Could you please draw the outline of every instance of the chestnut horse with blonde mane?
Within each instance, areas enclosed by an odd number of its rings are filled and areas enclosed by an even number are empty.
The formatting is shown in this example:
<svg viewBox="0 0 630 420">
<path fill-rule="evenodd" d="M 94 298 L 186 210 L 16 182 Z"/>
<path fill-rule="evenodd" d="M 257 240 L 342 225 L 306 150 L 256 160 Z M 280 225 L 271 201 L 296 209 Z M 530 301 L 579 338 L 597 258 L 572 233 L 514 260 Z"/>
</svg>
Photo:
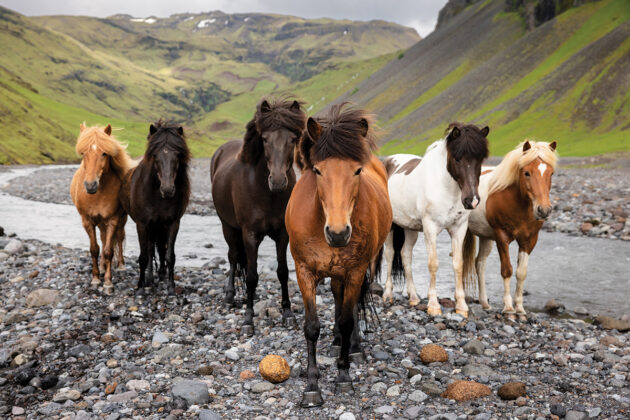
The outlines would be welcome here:
<svg viewBox="0 0 630 420">
<path fill-rule="evenodd" d="M 96 288 L 100 285 L 99 258 L 99 248 L 96 236 L 96 226 L 100 229 L 103 251 L 100 267 L 104 273 L 104 293 L 109 294 L 113 291 L 111 267 L 114 250 L 116 248 L 119 269 L 124 269 L 123 246 L 125 236 L 124 227 L 128 217 L 119 202 L 118 196 L 121 185 L 121 180 L 134 164 L 123 146 L 111 135 L 111 125 L 107 125 L 104 129 L 100 127 L 87 127 L 81 123 L 79 136 L 76 146 L 76 153 L 82 156 L 81 165 L 74 175 L 70 187 L 71 197 L 82 219 L 82 223 L 89 237 L 92 262 L 92 277 L 91 286 Z"/>
<path fill-rule="evenodd" d="M 316 346 L 320 331 L 316 302 L 316 287 L 326 277 L 330 277 L 335 303 L 335 342 L 341 345 L 338 363 L 337 389 L 341 392 L 353 390 L 349 373 L 350 353 L 361 359 L 356 313 L 359 306 L 363 315 L 371 296 L 370 286 L 380 265 L 381 249 L 392 224 L 392 212 L 387 189 L 387 176 L 384 166 L 372 153 L 376 147 L 369 117 L 361 110 L 343 110 L 345 104 L 332 106 L 327 115 L 318 119 L 308 118 L 307 129 L 300 142 L 301 161 L 305 170 L 295 186 L 287 207 L 285 221 L 305 311 L 305 323 L 304 330 L 308 351 L 307 385 L 302 400 L 302 406 L 311 407 L 324 404 L 318 384 L 319 371 L 316 359 Z"/>
<path fill-rule="evenodd" d="M 464 260 L 464 276 L 469 290 L 473 286 L 475 271 L 478 278 L 479 300 L 484 309 L 490 309 L 485 288 L 485 269 L 486 261 L 492 247 L 492 241 L 496 242 L 501 264 L 501 273 L 504 283 L 503 313 L 512 319 L 516 318 L 515 313 L 522 319 L 527 318 L 523 303 L 523 292 L 527 269 L 528 259 L 537 242 L 539 231 L 552 209 L 549 197 L 552 176 L 557 164 L 556 143 L 525 141 L 506 155 L 500 164 L 494 168 L 485 168 L 480 178 L 479 190 L 482 200 L 479 206 L 470 213 L 467 236 L 474 235 L 479 237 L 479 252 L 474 262 L 475 239 L 464 241 L 468 249 L 463 253 L 474 257 Z M 517 282 L 514 300 L 516 307 L 515 311 L 510 290 L 512 271 L 509 253 L 509 245 L 515 239 L 519 245 L 518 262 L 516 273 Z"/>
</svg>

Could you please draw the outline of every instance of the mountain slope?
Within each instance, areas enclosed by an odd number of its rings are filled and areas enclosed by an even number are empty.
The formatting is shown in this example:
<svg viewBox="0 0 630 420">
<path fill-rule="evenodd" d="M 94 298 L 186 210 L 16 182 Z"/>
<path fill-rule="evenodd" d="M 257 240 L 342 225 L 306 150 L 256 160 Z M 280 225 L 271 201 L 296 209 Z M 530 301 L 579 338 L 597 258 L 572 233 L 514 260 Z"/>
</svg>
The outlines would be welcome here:
<svg viewBox="0 0 630 420">
<path fill-rule="evenodd" d="M 0 135 L 0 163 L 34 163 L 75 161 L 74 144 L 79 122 L 106 124 L 110 122 L 120 129 L 118 137 L 129 143 L 132 154 L 137 155 L 143 151 L 147 124 L 161 117 L 183 123 L 189 134 L 189 142 L 194 156 L 207 156 L 227 138 L 242 135 L 244 116 L 251 116 L 256 102 L 264 95 L 290 91 L 300 96 L 314 76 L 323 92 L 339 86 L 339 79 L 348 77 L 346 86 L 352 87 L 359 81 L 350 70 L 363 67 L 372 71 L 387 61 L 375 58 L 389 54 L 411 45 L 419 39 L 414 30 L 386 22 L 356 22 L 325 19 L 309 20 L 289 16 L 250 14 L 228 15 L 220 12 L 174 15 L 168 18 L 135 18 L 119 15 L 104 19 L 75 16 L 52 16 L 29 18 L 0 7 L 0 43 L 4 47 L 0 55 L 0 120 L 5 128 Z M 224 116 L 212 112 L 221 104 L 227 104 L 234 100 L 241 117 L 222 125 Z M 330 74 L 330 84 L 326 83 L 324 74 Z"/>
<path fill-rule="evenodd" d="M 467 121 L 490 125 L 491 152 L 495 155 L 503 154 L 527 137 L 559 140 L 562 154 L 585 155 L 630 149 L 630 4 L 624 0 L 602 0 L 571 8 L 544 22 L 527 23 L 520 10 L 509 12 L 510 1 L 488 0 L 472 3 L 440 24 L 437 30 L 408 50 L 402 60 L 393 60 L 360 86 L 352 98 L 375 112 L 386 131 L 384 151 L 389 153 L 401 151 L 422 153 L 430 142 L 440 137 L 450 121 Z M 350 91 L 342 99 L 350 97 Z"/>
</svg>

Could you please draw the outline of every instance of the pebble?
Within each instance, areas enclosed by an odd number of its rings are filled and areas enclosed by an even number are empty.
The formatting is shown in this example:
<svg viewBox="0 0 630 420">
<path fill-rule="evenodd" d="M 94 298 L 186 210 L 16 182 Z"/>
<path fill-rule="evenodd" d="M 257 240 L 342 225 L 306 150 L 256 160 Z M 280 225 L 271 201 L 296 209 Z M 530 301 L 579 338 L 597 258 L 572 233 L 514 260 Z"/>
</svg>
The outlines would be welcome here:
<svg viewBox="0 0 630 420">
<path fill-rule="evenodd" d="M 474 339 L 469 341 L 463 346 L 463 350 L 467 353 L 476 355 L 480 355 L 484 353 L 485 346 L 481 341 Z"/>
<path fill-rule="evenodd" d="M 400 395 L 400 386 L 396 385 L 395 386 L 389 387 L 386 392 L 386 396 L 389 397 L 395 397 Z"/>
<path fill-rule="evenodd" d="M 206 404 L 209 400 L 208 384 L 202 382 L 189 380 L 182 380 L 174 385 L 172 389 L 173 396 L 179 397 L 185 400 L 190 404 Z"/>
<path fill-rule="evenodd" d="M 67 388 L 62 388 L 53 396 L 53 402 L 64 402 L 68 400 L 74 401 L 80 398 L 82 394 L 78 390 Z"/>
<path fill-rule="evenodd" d="M 251 391 L 255 393 L 261 393 L 270 391 L 274 389 L 274 385 L 272 383 L 264 381 L 263 381 L 255 383 L 251 388 Z"/>
<path fill-rule="evenodd" d="M 339 416 L 339 420 L 355 420 L 356 418 L 354 414 L 350 412 L 344 412 Z"/>
<path fill-rule="evenodd" d="M 420 390 L 416 390 L 409 394 L 408 399 L 414 402 L 419 403 L 425 401 L 428 397 L 429 396 Z"/>
</svg>

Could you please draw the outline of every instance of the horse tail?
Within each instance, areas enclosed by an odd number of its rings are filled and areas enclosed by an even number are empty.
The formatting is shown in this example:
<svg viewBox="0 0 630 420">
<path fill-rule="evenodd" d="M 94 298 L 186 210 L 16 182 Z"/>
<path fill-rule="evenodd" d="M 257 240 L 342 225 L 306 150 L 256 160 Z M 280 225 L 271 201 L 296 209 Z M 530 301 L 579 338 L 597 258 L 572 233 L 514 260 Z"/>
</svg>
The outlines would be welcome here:
<svg viewBox="0 0 630 420">
<path fill-rule="evenodd" d="M 373 284 L 378 284 L 378 278 L 380 277 L 383 252 L 383 247 L 381 247 L 378 252 L 374 260 L 364 275 L 364 280 L 361 288 L 359 302 L 359 309 L 358 313 L 359 319 L 360 329 L 368 333 L 370 326 L 374 327 L 380 323 L 379 317 L 375 307 L 374 298 L 372 291 Z M 377 283 L 373 282 L 377 279 Z"/>
<path fill-rule="evenodd" d="M 475 264 L 476 250 L 476 238 L 474 234 L 472 234 L 470 230 L 467 230 L 464 240 L 462 249 L 463 269 L 462 274 L 465 292 L 467 296 L 474 296 L 477 292 L 476 288 L 477 282 L 476 280 L 477 276 Z"/>
<path fill-rule="evenodd" d="M 400 226 L 392 222 L 394 256 L 393 259 L 391 273 L 392 271 L 392 277 L 394 284 L 399 285 L 403 285 L 405 277 L 403 264 L 402 259 L 401 251 L 405 242 L 405 233 L 404 229 Z"/>
</svg>

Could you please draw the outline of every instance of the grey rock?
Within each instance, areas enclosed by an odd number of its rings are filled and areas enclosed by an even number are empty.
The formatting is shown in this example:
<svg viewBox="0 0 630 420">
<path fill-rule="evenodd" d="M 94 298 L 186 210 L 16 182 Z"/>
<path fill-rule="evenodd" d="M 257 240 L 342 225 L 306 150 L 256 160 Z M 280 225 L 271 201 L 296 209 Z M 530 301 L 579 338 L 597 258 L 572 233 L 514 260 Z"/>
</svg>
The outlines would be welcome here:
<svg viewBox="0 0 630 420">
<path fill-rule="evenodd" d="M 339 416 L 339 420 L 356 420 L 356 418 L 354 414 L 350 412 L 344 412 Z"/>
<path fill-rule="evenodd" d="M 595 418 L 599 416 L 601 414 L 602 410 L 601 408 L 597 407 L 596 408 L 590 409 L 587 412 L 589 418 Z"/>
<path fill-rule="evenodd" d="M 566 413 L 565 420 L 582 420 L 586 418 L 587 414 L 584 412 L 574 410 L 570 410 Z"/>
<path fill-rule="evenodd" d="M 374 412 L 378 414 L 389 414 L 393 412 L 394 411 L 394 407 L 390 405 L 383 405 L 385 406 L 381 406 L 375 409 Z"/>
<path fill-rule="evenodd" d="M 274 385 L 272 383 L 264 381 L 263 381 L 255 383 L 251 388 L 251 391 L 255 393 L 260 393 L 267 392 L 273 389 L 274 389 Z"/>
<path fill-rule="evenodd" d="M 240 355 L 239 355 L 237 350 L 233 348 L 230 349 L 226 351 L 225 352 L 225 356 L 229 359 L 234 361 L 238 361 L 240 359 Z"/>
<path fill-rule="evenodd" d="M 503 328 L 503 330 L 506 334 L 511 335 L 515 334 L 516 331 L 515 330 L 512 326 L 508 325 L 504 325 Z"/>
<path fill-rule="evenodd" d="M 77 390 L 68 388 L 62 388 L 55 394 L 53 398 L 53 402 L 66 402 L 64 401 L 70 400 L 74 401 L 80 398 L 81 397 L 81 393 Z"/>
<path fill-rule="evenodd" d="M 390 357 L 388 353 L 381 351 L 377 351 L 373 353 L 373 357 L 377 360 L 383 361 L 387 361 Z"/>
<path fill-rule="evenodd" d="M 395 397 L 399 395 L 400 395 L 400 386 L 396 385 L 393 386 L 387 389 L 386 396 L 391 397 Z"/>
<path fill-rule="evenodd" d="M 429 396 L 420 390 L 414 390 L 408 397 L 408 399 L 414 402 L 420 403 L 427 399 L 428 397 Z"/>
<path fill-rule="evenodd" d="M 181 344 L 171 343 L 165 346 L 164 346 L 159 350 L 155 353 L 163 360 L 173 358 L 179 355 L 181 356 L 183 348 Z"/>
<path fill-rule="evenodd" d="M 566 409 L 563 405 L 559 404 L 552 404 L 550 407 L 550 411 L 551 413 L 560 417 L 564 417 L 567 413 Z"/>
<path fill-rule="evenodd" d="M 387 386 L 385 383 L 381 382 L 376 382 L 376 383 L 372 385 L 371 390 L 374 393 L 383 393 L 387 390 Z"/>
<path fill-rule="evenodd" d="M 488 377 L 494 374 L 493 370 L 489 367 L 485 365 L 481 364 L 469 363 L 462 369 L 462 374 L 466 376 L 472 376 L 481 377 L 483 376 Z"/>
<path fill-rule="evenodd" d="M 169 338 L 162 332 L 158 330 L 154 332 L 152 340 L 152 343 L 157 344 L 163 344 L 169 342 Z"/>
<path fill-rule="evenodd" d="M 484 353 L 485 346 L 481 341 L 474 339 L 473 339 L 469 341 L 463 346 L 463 350 L 467 353 L 476 355 L 480 355 Z"/>
<path fill-rule="evenodd" d="M 203 409 L 199 411 L 199 420 L 221 420 L 222 418 L 219 414 L 214 411 L 210 409 Z"/>
<path fill-rule="evenodd" d="M 429 417 L 429 420 L 457 420 L 457 415 L 453 413 L 441 413 L 443 414 L 439 414 Z"/>
<path fill-rule="evenodd" d="M 182 380 L 174 385 L 172 389 L 173 396 L 182 398 L 190 404 L 205 404 L 210 401 L 207 384 L 201 382 L 189 380 Z"/>
<path fill-rule="evenodd" d="M 126 402 L 133 399 L 137 397 L 138 395 L 136 391 L 129 391 L 118 394 L 113 394 L 108 396 L 107 398 L 109 402 L 116 403 L 121 403 Z"/>
<path fill-rule="evenodd" d="M 21 241 L 17 239 L 11 239 L 5 246 L 3 250 L 5 253 L 10 254 L 16 254 L 22 251 L 23 249 L 23 245 Z"/>
<path fill-rule="evenodd" d="M 38 409 L 38 412 L 43 415 L 48 417 L 61 410 L 64 407 L 60 404 L 55 402 L 49 402 L 43 406 Z"/>
<path fill-rule="evenodd" d="M 437 385 L 431 382 L 427 382 L 422 384 L 421 389 L 422 391 L 431 396 L 440 396 L 442 392 L 442 389 Z"/>
<path fill-rule="evenodd" d="M 418 406 L 412 406 L 407 408 L 404 412 L 405 417 L 411 419 L 415 419 L 419 417 L 421 412 L 422 412 L 422 407 Z"/>
</svg>

